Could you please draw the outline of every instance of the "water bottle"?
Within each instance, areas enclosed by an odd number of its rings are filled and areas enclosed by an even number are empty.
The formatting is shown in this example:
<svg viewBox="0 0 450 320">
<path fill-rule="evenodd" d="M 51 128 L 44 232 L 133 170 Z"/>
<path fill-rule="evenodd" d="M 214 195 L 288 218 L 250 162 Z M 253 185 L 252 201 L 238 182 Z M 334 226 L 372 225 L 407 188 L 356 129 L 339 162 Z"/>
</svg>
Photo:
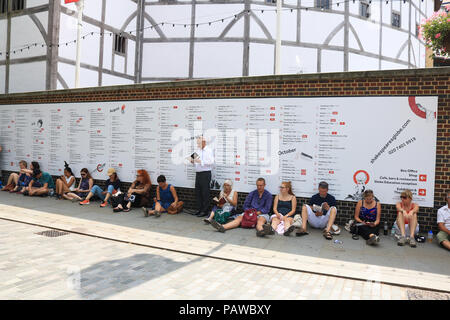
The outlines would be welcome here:
<svg viewBox="0 0 450 320">
<path fill-rule="evenodd" d="M 427 239 L 430 244 L 433 240 L 433 233 L 431 229 L 428 233 Z"/>
<path fill-rule="evenodd" d="M 388 224 L 386 220 L 384 223 L 384 235 L 388 235 Z"/>
<path fill-rule="evenodd" d="M 391 236 L 394 240 L 395 238 L 395 234 L 396 232 L 393 224 L 391 231 Z"/>
<path fill-rule="evenodd" d="M 336 244 L 340 244 L 344 243 L 340 240 L 336 240 L 338 239 L 334 240 L 334 243 Z"/>
</svg>

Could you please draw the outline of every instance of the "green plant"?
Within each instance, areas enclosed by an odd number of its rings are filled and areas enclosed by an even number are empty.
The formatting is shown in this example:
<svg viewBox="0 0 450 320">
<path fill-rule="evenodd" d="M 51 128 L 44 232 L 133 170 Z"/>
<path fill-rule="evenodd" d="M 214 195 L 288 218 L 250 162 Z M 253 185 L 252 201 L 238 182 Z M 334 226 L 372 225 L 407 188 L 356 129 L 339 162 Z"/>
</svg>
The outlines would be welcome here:
<svg viewBox="0 0 450 320">
<path fill-rule="evenodd" d="M 450 5 L 447 5 L 446 7 L 436 12 L 429 18 L 423 21 L 419 28 L 419 37 L 423 39 L 425 42 L 426 47 L 431 48 L 433 52 L 433 57 L 436 56 L 450 57 Z"/>
</svg>

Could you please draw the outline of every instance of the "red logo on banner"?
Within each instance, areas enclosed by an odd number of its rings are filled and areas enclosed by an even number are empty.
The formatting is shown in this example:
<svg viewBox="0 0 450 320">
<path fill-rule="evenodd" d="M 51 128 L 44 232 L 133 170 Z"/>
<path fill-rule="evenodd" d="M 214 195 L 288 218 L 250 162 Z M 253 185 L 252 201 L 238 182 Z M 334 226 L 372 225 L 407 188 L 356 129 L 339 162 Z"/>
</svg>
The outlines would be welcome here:
<svg viewBox="0 0 450 320">
<path fill-rule="evenodd" d="M 305 138 L 304 139 L 308 137 L 309 136 L 305 134 L 301 136 L 303 137 L 301 138 Z"/>
<path fill-rule="evenodd" d="M 199 116 L 198 115 L 197 120 L 201 120 L 202 118 L 203 117 Z"/>
<path fill-rule="evenodd" d="M 172 149 L 169 149 L 168 152 L 171 153 L 172 151 Z"/>
<path fill-rule="evenodd" d="M 30 157 L 29 153 L 28 155 L 27 153 L 27 157 Z"/>
<path fill-rule="evenodd" d="M 277 108 L 274 107 L 270 107 L 270 110 L 275 110 Z"/>
<path fill-rule="evenodd" d="M 236 165 L 240 165 L 240 162 L 236 162 Z"/>
<path fill-rule="evenodd" d="M 178 109 L 178 106 L 173 106 L 173 109 Z"/>
<path fill-rule="evenodd" d="M 60 129 L 60 126 L 58 126 L 57 129 Z"/>
<path fill-rule="evenodd" d="M 63 169 L 58 169 L 59 172 L 63 171 L 61 170 Z"/>
<path fill-rule="evenodd" d="M 65 4 L 78 2 L 80 0 L 65 0 Z"/>
<path fill-rule="evenodd" d="M 99 108 L 98 107 L 98 111 L 101 111 L 103 109 Z"/>
<path fill-rule="evenodd" d="M 240 158 L 240 155 L 236 155 L 236 158 Z"/>
<path fill-rule="evenodd" d="M 8 126 L 8 128 L 11 128 L 11 126 Z"/>
<path fill-rule="evenodd" d="M 236 171 L 235 174 L 240 174 L 240 172 L 238 171 Z"/>
<path fill-rule="evenodd" d="M 337 132 L 332 132 L 332 135 L 337 135 Z"/>
<path fill-rule="evenodd" d="M 424 182 L 428 181 L 427 180 L 427 175 L 419 175 L 419 181 Z"/>
<path fill-rule="evenodd" d="M 345 122 L 340 122 L 340 125 L 345 125 Z"/>
<path fill-rule="evenodd" d="M 418 194 L 421 196 L 426 196 L 426 189 L 419 189 Z"/>
<path fill-rule="evenodd" d="M 269 174 L 271 173 L 271 170 L 266 170 L 266 173 Z"/>
<path fill-rule="evenodd" d="M 329 174 L 334 174 L 334 172 L 335 171 L 331 170 L 330 169 Z"/>
<path fill-rule="evenodd" d="M 97 133 L 100 134 L 101 132 L 101 130 L 97 130 Z"/>
<path fill-rule="evenodd" d="M 367 171 L 363 170 L 359 170 L 357 171 L 356 171 L 353 177 L 353 182 L 354 180 L 355 184 L 358 184 L 358 182 L 356 178 L 360 173 L 363 173 L 366 177 L 366 179 L 364 183 L 367 185 L 370 179 L 370 177 Z"/>
<path fill-rule="evenodd" d="M 275 116 L 275 113 L 271 113 L 270 116 L 273 117 Z"/>
<path fill-rule="evenodd" d="M 174 127 L 178 127 L 177 123 L 176 125 L 175 123 Z"/>
<path fill-rule="evenodd" d="M 240 181 L 240 178 L 235 178 L 235 181 Z"/>
<path fill-rule="evenodd" d="M 329 121 L 333 122 L 336 122 L 336 119 L 332 119 Z"/>
<path fill-rule="evenodd" d="M 121 167 L 124 165 L 121 163 L 118 164 L 120 168 Z"/>
<path fill-rule="evenodd" d="M 259 158 L 260 161 L 264 161 L 264 157 L 260 157 L 262 158 Z"/>
<path fill-rule="evenodd" d="M 338 112 L 337 111 L 333 111 L 332 114 L 334 115 L 338 115 Z"/>
<path fill-rule="evenodd" d="M 62 111 L 60 110 L 62 109 L 57 109 L 58 112 Z"/>
<path fill-rule="evenodd" d="M 14 162 L 11 162 L 11 166 L 14 166 Z"/>
<path fill-rule="evenodd" d="M 301 169 L 301 175 L 306 175 L 306 169 Z"/>
</svg>

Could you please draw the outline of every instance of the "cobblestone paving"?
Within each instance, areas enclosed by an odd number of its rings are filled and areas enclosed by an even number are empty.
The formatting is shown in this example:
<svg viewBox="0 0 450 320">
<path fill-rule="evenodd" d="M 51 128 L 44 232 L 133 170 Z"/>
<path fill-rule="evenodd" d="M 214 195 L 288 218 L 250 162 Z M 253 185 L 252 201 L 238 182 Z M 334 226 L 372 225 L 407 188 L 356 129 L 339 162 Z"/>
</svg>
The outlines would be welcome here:
<svg viewBox="0 0 450 320">
<path fill-rule="evenodd" d="M 47 237 L 36 234 L 49 229 L 0 220 L 0 299 L 203 299 L 379 299 L 450 299 L 448 294 L 416 290 L 370 282 L 358 281 L 246 264 L 150 248 L 74 234 L 69 234 L 58 237 Z"/>
</svg>

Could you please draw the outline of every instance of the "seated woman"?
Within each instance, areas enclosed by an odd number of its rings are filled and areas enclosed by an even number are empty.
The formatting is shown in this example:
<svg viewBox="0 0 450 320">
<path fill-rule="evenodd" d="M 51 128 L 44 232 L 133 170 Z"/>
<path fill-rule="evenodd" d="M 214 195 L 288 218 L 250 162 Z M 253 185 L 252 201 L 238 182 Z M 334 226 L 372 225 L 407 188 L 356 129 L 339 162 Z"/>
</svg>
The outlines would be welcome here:
<svg viewBox="0 0 450 320">
<path fill-rule="evenodd" d="M 166 179 L 164 175 L 161 175 L 157 177 L 158 186 L 156 189 L 156 198 L 154 198 L 155 203 L 150 211 L 147 207 L 142 207 L 145 217 L 149 217 L 147 216 L 152 215 L 159 218 L 162 212 L 166 212 L 170 214 L 175 214 L 180 212 L 183 206 L 183 202 L 178 200 L 178 196 L 174 187 L 166 182 Z"/>
<path fill-rule="evenodd" d="M 400 237 L 397 243 L 400 247 L 401 246 L 405 245 L 408 241 L 411 247 L 416 247 L 415 234 L 418 234 L 419 230 L 419 227 L 417 219 L 417 215 L 419 210 L 419 206 L 411 201 L 413 197 L 411 190 L 405 190 L 400 194 L 401 201 L 396 204 L 397 213 L 398 213 L 397 219 L 394 225 L 395 230 L 397 235 L 400 234 Z M 406 235 L 410 236 L 407 238 L 404 236 Z"/>
<path fill-rule="evenodd" d="M 295 196 L 292 191 L 292 187 L 291 182 L 282 182 L 280 188 L 280 193 L 275 196 L 273 210 L 274 214 L 271 216 L 272 222 L 271 224 L 273 229 L 280 233 L 278 230 L 280 224 L 283 224 L 284 226 L 281 231 L 285 236 L 289 236 L 290 234 L 296 228 L 292 225 L 293 223 L 293 216 L 295 213 L 297 205 L 297 200 Z"/>
<path fill-rule="evenodd" d="M 120 185 L 121 183 L 114 168 L 109 168 L 107 172 L 108 178 L 105 183 L 106 188 L 104 192 L 98 185 L 94 185 L 89 193 L 85 199 L 78 204 L 82 205 L 90 204 L 90 200 L 95 194 L 102 202 L 100 207 L 106 207 L 111 196 L 119 190 L 120 190 Z"/>
<path fill-rule="evenodd" d="M 83 198 L 86 198 L 88 194 L 91 190 L 93 186 L 94 181 L 89 172 L 87 168 L 83 168 L 80 172 L 81 176 L 78 187 L 76 188 L 71 192 L 64 194 L 63 197 L 68 200 L 75 201 L 81 201 L 85 199 Z"/>
<path fill-rule="evenodd" d="M 232 215 L 237 205 L 238 197 L 238 193 L 232 189 L 233 184 L 231 180 L 225 180 L 223 184 L 223 189 L 219 195 L 219 201 L 213 208 L 211 212 L 209 217 L 203 220 L 206 224 L 210 224 L 211 220 L 215 218 L 216 213 L 223 215 L 223 218 L 218 219 L 216 216 L 216 221 L 220 223 L 225 224 L 228 217 Z"/>
<path fill-rule="evenodd" d="M 57 179 L 56 182 L 56 200 L 67 199 L 63 196 L 70 192 L 72 192 L 75 188 L 75 178 L 73 174 L 72 170 L 66 162 L 65 163 L 64 175 Z"/>
<path fill-rule="evenodd" d="M 1 189 L 1 191 L 9 191 L 10 193 L 19 192 L 20 192 L 23 188 L 28 186 L 32 178 L 30 173 L 26 173 L 22 171 L 27 168 L 27 162 L 23 160 L 22 159 L 19 163 L 19 167 L 20 169 L 19 173 L 11 173 L 8 179 L 7 184 L 6 186 Z"/>
<path fill-rule="evenodd" d="M 124 194 L 119 195 L 117 200 L 113 201 L 115 197 L 111 198 L 113 203 L 113 211 L 118 212 L 122 211 L 125 212 L 129 212 L 132 206 L 135 207 L 144 207 L 149 204 L 149 200 L 151 184 L 150 176 L 146 170 L 138 170 L 136 180 L 132 184 L 129 189 L 126 195 Z"/>
<path fill-rule="evenodd" d="M 357 226 L 354 230 L 356 234 L 361 235 L 366 241 L 367 245 L 374 245 L 379 243 L 379 228 L 381 213 L 381 204 L 374 199 L 374 195 L 372 190 L 366 190 L 363 194 L 363 200 L 359 201 L 358 202 L 355 208 L 354 221 L 355 219 L 355 227 L 357 223 Z"/>
</svg>

